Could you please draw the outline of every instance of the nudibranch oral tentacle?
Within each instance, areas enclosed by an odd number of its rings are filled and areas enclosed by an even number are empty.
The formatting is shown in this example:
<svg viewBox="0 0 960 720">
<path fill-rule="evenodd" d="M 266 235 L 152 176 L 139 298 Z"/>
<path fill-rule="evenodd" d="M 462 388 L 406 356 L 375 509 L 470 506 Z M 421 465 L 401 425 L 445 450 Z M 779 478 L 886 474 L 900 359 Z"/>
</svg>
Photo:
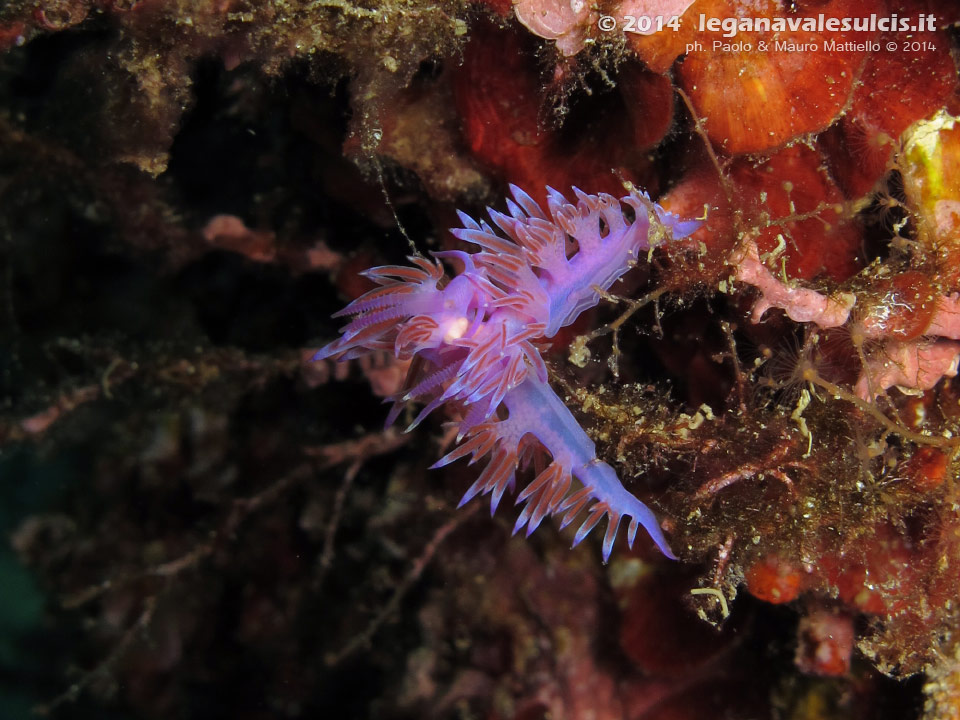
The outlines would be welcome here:
<svg viewBox="0 0 960 720">
<path fill-rule="evenodd" d="M 536 341 L 549 340 L 591 306 L 651 248 L 651 235 L 669 240 L 685 237 L 700 227 L 698 221 L 683 221 L 636 192 L 619 200 L 607 194 L 589 195 L 574 187 L 575 205 L 554 189 L 547 188 L 547 213 L 521 189 L 511 185 L 513 200 L 507 199 L 508 215 L 489 209 L 491 225 L 459 213 L 463 227 L 452 231 L 457 238 L 480 248 L 477 252 L 450 251 L 434 254 L 434 259 L 410 258 L 412 266 L 373 267 L 364 274 L 379 285 L 334 315 L 353 317 L 337 338 L 314 357 L 344 360 L 384 349 L 413 362 L 404 389 L 395 396 L 388 422 L 394 422 L 405 402 L 416 401 L 425 405 L 408 429 L 414 428 L 433 410 L 447 403 L 459 417 L 458 446 L 435 464 L 436 468 L 470 455 L 471 464 L 489 455 L 486 467 L 464 496 L 461 505 L 481 494 L 491 495 L 491 512 L 495 511 L 507 489 L 515 487 L 517 471 L 537 455 L 549 454 L 549 461 L 517 498 L 524 506 L 513 529 L 531 534 L 548 515 L 559 516 L 561 529 L 583 516 L 573 544 L 578 545 L 605 516 L 608 520 L 601 551 L 607 562 L 622 520 L 630 518 L 626 537 L 631 548 L 641 525 L 666 557 L 675 558 L 652 511 L 624 488 L 613 468 L 597 458 L 595 446 L 551 387 Z M 460 273 L 448 279 L 439 260 L 453 258 L 462 264 Z"/>
</svg>

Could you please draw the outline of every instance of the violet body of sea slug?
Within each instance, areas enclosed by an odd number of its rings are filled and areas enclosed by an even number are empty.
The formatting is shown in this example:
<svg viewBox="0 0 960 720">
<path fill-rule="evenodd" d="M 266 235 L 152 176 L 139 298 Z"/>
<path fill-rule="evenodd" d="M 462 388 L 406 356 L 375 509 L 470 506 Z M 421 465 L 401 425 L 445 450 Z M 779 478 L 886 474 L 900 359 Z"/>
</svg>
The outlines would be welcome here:
<svg viewBox="0 0 960 720">
<path fill-rule="evenodd" d="M 547 515 L 562 516 L 561 529 L 586 512 L 573 544 L 577 546 L 605 515 L 609 518 L 602 549 L 604 561 L 608 560 L 622 518 L 631 518 L 627 535 L 631 548 L 641 523 L 665 556 L 674 557 L 652 511 L 623 487 L 612 467 L 596 458 L 595 446 L 548 383 L 547 370 L 535 342 L 550 338 L 599 301 L 600 295 L 637 262 L 655 242 L 686 237 L 700 226 L 698 221 L 683 221 L 636 192 L 619 200 L 607 194 L 588 195 L 575 188 L 576 206 L 548 187 L 548 215 L 523 191 L 511 185 L 514 201 L 507 199 L 509 216 L 489 209 L 490 218 L 502 233 L 460 212 L 463 228 L 451 231 L 458 239 L 480 247 L 479 252 L 434 252 L 434 260 L 413 256 L 413 266 L 375 267 L 363 274 L 381 286 L 355 300 L 334 316 L 355 316 L 336 340 L 318 352 L 314 359 L 333 357 L 342 361 L 382 349 L 413 362 L 404 389 L 396 397 L 387 423 L 394 421 L 408 400 L 426 403 L 408 431 L 439 406 L 448 403 L 459 418 L 459 446 L 434 465 L 439 467 L 471 454 L 471 463 L 490 454 L 489 463 L 463 497 L 461 505 L 480 494 L 491 494 L 491 512 L 495 511 L 506 489 L 514 487 L 516 471 L 546 451 L 551 460 L 516 498 L 526 504 L 515 524 L 514 533 L 525 526 L 528 536 Z M 449 279 L 439 261 L 457 262 L 463 270 Z M 573 490 L 573 477 L 581 484 Z"/>
</svg>

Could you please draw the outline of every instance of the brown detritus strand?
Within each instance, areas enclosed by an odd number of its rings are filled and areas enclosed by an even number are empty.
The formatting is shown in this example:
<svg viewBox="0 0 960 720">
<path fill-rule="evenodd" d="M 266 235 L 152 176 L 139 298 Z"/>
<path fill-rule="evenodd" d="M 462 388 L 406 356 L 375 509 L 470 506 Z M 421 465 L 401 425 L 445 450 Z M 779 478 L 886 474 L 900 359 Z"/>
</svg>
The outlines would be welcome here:
<svg viewBox="0 0 960 720">
<path fill-rule="evenodd" d="M 131 648 L 149 628 L 152 621 L 160 598 L 160 594 L 146 597 L 143 603 L 143 609 L 136 621 L 126 630 L 109 655 L 105 658 L 94 668 L 82 674 L 80 678 L 71 684 L 67 690 L 47 702 L 32 709 L 35 714 L 42 716 L 49 716 L 59 707 L 67 703 L 74 702 L 88 687 L 99 679 L 112 673 L 117 665 Z"/>
<path fill-rule="evenodd" d="M 324 534 L 323 547 L 319 560 L 319 568 L 313 584 L 314 592 L 319 592 L 326 575 L 334 564 L 334 540 L 348 494 L 359 471 L 368 458 L 394 451 L 407 442 L 408 437 L 394 428 L 389 428 L 382 433 L 368 435 L 359 439 L 317 448 L 304 448 L 305 455 L 317 458 L 321 468 L 329 467 L 350 462 L 342 481 L 334 497 L 333 507 Z"/>
<path fill-rule="evenodd" d="M 323 661 L 329 666 L 335 666 L 362 648 L 367 647 L 379 629 L 396 611 L 404 597 L 421 576 L 446 538 L 472 515 L 476 512 L 479 506 L 475 504 L 462 513 L 457 514 L 439 527 L 414 562 L 404 579 L 400 582 L 389 600 L 378 612 L 363 631 L 340 649 L 326 656 Z"/>
<path fill-rule="evenodd" d="M 794 493 L 794 482 L 786 473 L 784 469 L 811 470 L 809 464 L 799 461 L 789 461 L 785 459 L 795 453 L 795 449 L 792 443 L 794 439 L 792 436 L 782 436 L 783 443 L 777 446 L 764 457 L 756 461 L 743 463 L 735 470 L 727 472 L 720 476 L 710 479 L 696 491 L 695 496 L 700 499 L 705 499 L 715 495 L 725 488 L 739 481 L 767 474 L 782 482 L 789 492 Z"/>
<path fill-rule="evenodd" d="M 315 460 L 300 465 L 268 487 L 253 495 L 234 500 L 216 530 L 209 532 L 209 540 L 199 544 L 180 557 L 143 570 L 108 579 L 65 597 L 61 601 L 64 608 L 79 608 L 107 594 L 149 580 L 162 581 L 160 587 L 148 590 L 143 600 L 144 610 L 134 624 L 127 629 L 108 657 L 93 669 L 83 674 L 67 691 L 36 710 L 45 715 L 65 702 L 76 700 L 79 694 L 102 674 L 110 672 L 141 634 L 149 628 L 157 606 L 174 583 L 191 581 L 183 579 L 185 574 L 196 569 L 235 540 L 245 520 L 288 495 L 306 480 L 315 477 L 315 472 L 348 463 L 343 482 L 337 492 L 325 535 L 319 573 L 315 581 L 315 591 L 319 592 L 323 577 L 334 561 L 333 539 L 351 483 L 364 463 L 375 456 L 392 452 L 407 441 L 408 437 L 391 428 L 384 432 L 325 446 L 304 449 L 305 454 Z M 458 516 L 441 529 L 425 550 L 423 557 L 397 592 L 400 597 L 416 581 L 440 541 L 456 527 L 462 516 Z"/>
</svg>

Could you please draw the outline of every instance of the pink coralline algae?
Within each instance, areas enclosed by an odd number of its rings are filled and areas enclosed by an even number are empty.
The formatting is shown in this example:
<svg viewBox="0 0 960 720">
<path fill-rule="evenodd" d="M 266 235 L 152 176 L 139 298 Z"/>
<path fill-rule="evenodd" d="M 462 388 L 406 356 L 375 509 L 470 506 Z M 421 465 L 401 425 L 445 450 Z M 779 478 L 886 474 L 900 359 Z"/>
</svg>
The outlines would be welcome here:
<svg viewBox="0 0 960 720">
<path fill-rule="evenodd" d="M 792 285 L 780 279 L 763 263 L 755 242 L 745 241 L 733 254 L 730 261 L 735 270 L 733 279 L 755 287 L 761 293 L 752 310 L 752 321 L 757 324 L 770 308 L 779 308 L 795 322 L 809 322 L 824 330 L 849 325 L 851 335 L 861 347 L 865 341 L 872 341 L 869 347 L 863 348 L 863 367 L 855 386 L 856 395 L 864 400 L 873 400 L 893 386 L 909 394 L 930 389 L 945 377 L 956 377 L 960 362 L 960 303 L 956 295 L 938 295 L 916 273 L 904 273 L 895 284 L 883 279 L 861 294 L 846 292 L 829 296 L 812 289 Z M 855 307 L 858 311 L 853 321 L 850 316 Z"/>
<path fill-rule="evenodd" d="M 863 399 L 874 399 L 879 394 L 894 386 L 906 391 L 923 391 L 934 387 L 944 377 L 956 377 L 960 361 L 960 342 L 942 339 L 933 341 L 911 341 L 907 342 L 889 341 L 883 344 L 880 349 L 869 355 L 855 388 L 857 395 Z"/>
<path fill-rule="evenodd" d="M 609 26 L 599 22 L 600 18 L 595 5 L 582 0 L 518 0 L 513 8 L 517 19 L 533 33 L 542 38 L 555 41 L 558 50 L 565 56 L 575 55 L 586 46 L 591 35 L 597 29 L 608 32 L 616 27 L 625 28 L 627 32 L 649 35 L 662 30 L 668 22 L 675 22 L 693 2 L 693 0 L 626 0 L 612 9 L 610 16 L 615 22 Z"/>
<path fill-rule="evenodd" d="M 584 0 L 521 0 L 514 8 L 518 20 L 532 32 L 540 37 L 551 40 L 555 40 L 558 48 L 564 55 L 574 55 L 584 46 L 586 31 L 591 19 L 596 18 L 596 14 Z"/>
<path fill-rule="evenodd" d="M 551 338 L 600 300 L 601 293 L 622 277 L 657 240 L 687 237 L 700 223 L 681 220 L 636 192 L 619 200 L 607 194 L 589 195 L 575 189 L 576 206 L 554 190 L 547 188 L 549 215 L 528 195 L 513 185 L 514 201 L 507 199 L 509 216 L 490 209 L 490 218 L 502 233 L 461 213 L 462 229 L 452 230 L 457 239 L 480 246 L 480 252 L 446 251 L 433 257 L 461 264 L 462 272 L 449 279 L 439 261 L 412 257 L 414 267 L 392 266 L 369 269 L 364 275 L 380 284 L 336 314 L 356 316 L 343 330 L 341 337 L 317 353 L 316 360 L 331 357 L 344 360 L 387 349 L 412 364 L 404 390 L 396 393 L 389 421 L 395 420 L 408 400 L 426 403 L 408 430 L 444 403 L 460 416 L 458 439 L 464 442 L 433 466 L 437 468 L 469 455 L 472 463 L 490 454 L 486 468 L 464 496 L 461 505 L 480 494 L 491 494 L 491 511 L 495 511 L 506 489 L 514 487 L 516 471 L 534 462 L 540 473 L 516 498 L 526 504 L 515 524 L 514 533 L 526 526 L 527 536 L 549 515 L 562 516 L 561 529 L 587 511 L 573 544 L 578 545 L 605 516 L 609 517 L 602 550 L 605 561 L 610 555 L 621 519 L 629 517 L 628 541 L 631 547 L 641 524 L 664 554 L 674 557 L 652 511 L 623 487 L 612 467 L 597 459 L 595 446 L 548 383 L 548 372 L 535 342 Z M 583 486 L 571 492 L 573 477 Z"/>
<path fill-rule="evenodd" d="M 762 263 L 756 243 L 748 240 L 731 258 L 730 263 L 736 268 L 735 279 L 758 288 L 762 293 L 753 308 L 752 319 L 758 323 L 770 308 L 782 308 L 790 318 L 797 322 L 813 322 L 822 328 L 838 327 L 846 323 L 856 298 L 848 292 L 834 299 L 811 289 L 791 286 L 780 280 Z"/>
</svg>

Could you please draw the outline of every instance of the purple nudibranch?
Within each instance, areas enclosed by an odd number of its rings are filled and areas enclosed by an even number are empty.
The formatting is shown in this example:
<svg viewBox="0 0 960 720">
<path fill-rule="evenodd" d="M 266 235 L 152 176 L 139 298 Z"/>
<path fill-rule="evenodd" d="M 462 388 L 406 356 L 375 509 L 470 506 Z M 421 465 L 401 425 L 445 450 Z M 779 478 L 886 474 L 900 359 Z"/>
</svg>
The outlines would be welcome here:
<svg viewBox="0 0 960 720">
<path fill-rule="evenodd" d="M 363 274 L 381 286 L 361 296 L 334 316 L 353 316 L 338 338 L 314 356 L 344 360 L 384 349 L 413 362 L 403 390 L 395 396 L 387 422 L 392 423 L 409 400 L 425 404 L 408 431 L 439 406 L 450 403 L 460 414 L 458 446 L 433 466 L 440 467 L 470 454 L 470 464 L 489 455 L 489 462 L 462 499 L 461 505 L 478 495 L 490 494 L 493 513 L 507 488 L 514 489 L 517 470 L 536 460 L 539 473 L 518 495 L 517 504 L 526 503 L 513 528 L 531 534 L 547 515 L 559 516 L 562 529 L 586 512 L 572 544 L 577 546 L 604 517 L 609 518 L 602 548 L 604 563 L 609 559 L 621 520 L 629 517 L 627 539 L 631 548 L 641 524 L 666 557 L 675 558 L 652 511 L 624 488 L 612 467 L 596 458 L 595 446 L 548 383 L 548 372 L 535 342 L 552 337 L 590 307 L 651 248 L 651 235 L 668 241 L 688 236 L 700 226 L 699 221 L 683 221 L 635 191 L 619 200 L 607 194 L 589 195 L 575 188 L 576 205 L 547 187 L 547 213 L 524 191 L 511 185 L 512 199 L 506 201 L 509 215 L 487 209 L 494 226 L 459 213 L 463 227 L 451 231 L 458 239 L 480 247 L 478 252 L 449 251 L 433 253 L 434 260 L 411 256 L 412 266 L 374 267 Z M 453 277 L 446 276 L 441 260 L 457 260 L 463 269 Z"/>
</svg>

